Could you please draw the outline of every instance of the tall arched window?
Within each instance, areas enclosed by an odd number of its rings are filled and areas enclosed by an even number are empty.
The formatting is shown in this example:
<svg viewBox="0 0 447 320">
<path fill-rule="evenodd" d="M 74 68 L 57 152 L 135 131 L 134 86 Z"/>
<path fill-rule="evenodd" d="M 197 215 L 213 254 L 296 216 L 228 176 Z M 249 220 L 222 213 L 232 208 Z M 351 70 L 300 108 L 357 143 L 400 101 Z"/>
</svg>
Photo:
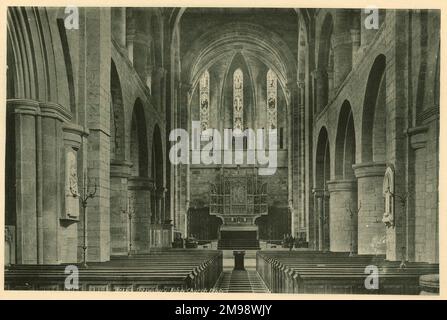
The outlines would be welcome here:
<svg viewBox="0 0 447 320">
<path fill-rule="evenodd" d="M 243 74 L 241 69 L 235 69 L 233 76 L 233 128 L 243 130 L 243 78 Z"/>
<path fill-rule="evenodd" d="M 273 70 L 269 69 L 267 73 L 267 109 L 268 129 L 277 129 L 277 76 Z"/>
<path fill-rule="evenodd" d="M 209 125 L 209 90 L 210 92 L 209 85 L 209 72 L 205 71 L 202 75 L 200 79 L 200 86 L 199 90 L 200 98 L 200 118 L 201 128 L 202 132 L 208 129 Z"/>
</svg>

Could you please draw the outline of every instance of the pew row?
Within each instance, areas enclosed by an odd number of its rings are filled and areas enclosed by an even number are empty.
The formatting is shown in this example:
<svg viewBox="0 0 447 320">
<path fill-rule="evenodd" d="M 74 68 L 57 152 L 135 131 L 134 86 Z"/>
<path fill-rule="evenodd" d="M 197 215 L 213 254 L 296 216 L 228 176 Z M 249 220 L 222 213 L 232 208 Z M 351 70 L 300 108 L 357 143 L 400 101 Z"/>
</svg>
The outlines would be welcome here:
<svg viewBox="0 0 447 320">
<path fill-rule="evenodd" d="M 196 291 L 212 289 L 222 271 L 222 255 L 221 251 L 199 250 L 188 250 L 182 249 L 141 255 L 113 257 L 107 262 L 88 263 L 88 268 L 82 268 L 81 266 L 77 269 L 79 273 L 78 290 L 85 291 L 133 291 L 142 292 L 165 291 Z M 70 290 L 77 289 L 65 284 L 67 277 L 72 273 L 73 267 L 69 265 L 13 265 L 5 268 L 5 290 Z"/>
<path fill-rule="evenodd" d="M 419 280 L 420 275 L 439 273 L 439 265 L 435 264 L 408 262 L 403 265 L 399 262 L 385 260 L 385 256 L 373 255 L 363 255 L 350 257 L 348 253 L 327 253 L 307 251 L 292 252 L 276 251 L 258 251 L 257 256 L 257 270 L 272 293 L 337 294 L 397 294 L 414 295 L 420 293 Z"/>
</svg>

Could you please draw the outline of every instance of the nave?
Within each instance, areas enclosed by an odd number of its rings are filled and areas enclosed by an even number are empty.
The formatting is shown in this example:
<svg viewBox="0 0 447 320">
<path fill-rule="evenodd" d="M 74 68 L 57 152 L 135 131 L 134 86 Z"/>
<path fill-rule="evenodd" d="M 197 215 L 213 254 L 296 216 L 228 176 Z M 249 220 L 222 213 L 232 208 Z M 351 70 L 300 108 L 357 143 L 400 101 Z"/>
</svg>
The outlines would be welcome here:
<svg viewBox="0 0 447 320">
<path fill-rule="evenodd" d="M 78 29 L 66 27 L 67 13 L 64 7 L 9 7 L 7 17 L 7 76 L 5 180 L 5 284 L 8 289 L 119 291 L 217 290 L 253 292 L 265 287 L 272 293 L 311 293 L 414 294 L 436 291 L 440 256 L 439 175 L 440 117 L 440 13 L 436 10 L 376 10 L 377 26 L 369 29 L 364 22 L 371 17 L 359 8 L 186 8 L 92 7 L 78 8 Z M 233 270 L 233 250 L 245 250 L 245 271 Z M 294 239 L 296 245 L 291 252 L 280 246 L 285 239 Z M 248 138 L 256 132 L 256 144 Z"/>
</svg>

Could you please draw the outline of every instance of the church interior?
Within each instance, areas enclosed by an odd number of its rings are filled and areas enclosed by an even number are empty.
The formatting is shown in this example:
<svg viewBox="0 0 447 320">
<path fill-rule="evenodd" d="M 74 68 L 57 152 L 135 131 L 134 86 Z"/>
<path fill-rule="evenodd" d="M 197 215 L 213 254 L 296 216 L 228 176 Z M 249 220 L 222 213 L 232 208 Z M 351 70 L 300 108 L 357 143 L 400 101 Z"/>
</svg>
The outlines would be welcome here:
<svg viewBox="0 0 447 320">
<path fill-rule="evenodd" d="M 140 291 L 213 290 L 227 292 L 400 294 L 435 294 L 439 292 L 439 178 L 440 12 L 436 10 L 396 10 L 264 8 L 157 8 L 121 7 L 82 8 L 9 7 L 7 14 L 7 81 L 5 203 L 5 290 L 66 290 L 67 266 L 79 266 L 79 286 L 73 289 L 92 291 Z M 266 163 L 248 161 L 249 148 L 258 151 L 271 139 L 263 136 L 252 146 L 245 137 L 239 146 L 223 133 L 230 129 L 276 132 L 276 166 L 271 175 L 260 174 Z M 172 161 L 173 129 L 188 133 L 188 160 L 210 143 L 222 147 L 207 151 L 210 155 L 222 154 L 225 148 L 242 153 L 242 161 L 223 162 L 185 161 L 175 165 Z M 365 278 L 377 276 L 367 286 Z"/>
</svg>

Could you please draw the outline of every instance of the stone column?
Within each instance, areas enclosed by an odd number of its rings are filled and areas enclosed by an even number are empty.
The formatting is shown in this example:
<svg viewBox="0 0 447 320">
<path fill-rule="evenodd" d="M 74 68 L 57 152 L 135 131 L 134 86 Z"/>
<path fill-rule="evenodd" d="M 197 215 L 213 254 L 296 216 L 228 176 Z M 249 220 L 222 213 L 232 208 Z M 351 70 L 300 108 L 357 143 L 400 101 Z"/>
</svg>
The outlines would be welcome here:
<svg viewBox="0 0 447 320">
<path fill-rule="evenodd" d="M 41 153 L 40 155 L 42 162 L 40 169 L 42 174 L 41 179 L 42 183 L 37 187 L 42 189 L 42 217 L 43 253 L 42 263 L 47 264 L 59 263 L 58 246 L 61 244 L 57 241 L 58 237 L 59 222 L 63 208 L 65 189 L 65 181 L 64 177 L 67 173 L 64 166 L 66 155 L 64 153 L 65 148 L 64 146 L 62 126 L 64 121 L 68 122 L 71 117 L 70 113 L 60 105 L 51 103 L 40 104 L 41 137 L 37 136 L 40 140 L 40 146 L 37 150 Z"/>
<path fill-rule="evenodd" d="M 330 193 L 330 220 L 329 218 L 331 238 L 330 239 L 330 251 L 335 252 L 356 252 L 357 242 L 357 180 L 333 180 L 328 182 L 328 189 Z"/>
<path fill-rule="evenodd" d="M 300 80 L 298 83 L 298 88 L 299 92 L 298 99 L 298 104 L 299 114 L 298 116 L 299 122 L 294 122 L 299 124 L 298 126 L 299 134 L 297 135 L 300 139 L 296 139 L 295 144 L 299 151 L 299 160 L 298 162 L 299 166 L 298 170 L 299 174 L 299 198 L 298 196 L 299 204 L 299 226 L 298 228 L 300 232 L 306 232 L 307 225 L 306 206 L 306 192 L 305 183 L 306 179 L 305 158 L 305 98 L 306 84 L 304 80 Z"/>
<path fill-rule="evenodd" d="M 359 210 L 358 217 L 358 254 L 386 254 L 386 226 L 381 222 L 384 212 L 383 183 L 386 166 L 384 162 L 372 162 L 352 165 L 358 180 L 358 206 Z"/>
<path fill-rule="evenodd" d="M 14 174 L 8 183 L 12 183 L 6 188 L 15 188 L 11 197 L 11 209 L 12 213 L 6 212 L 6 214 L 11 214 L 11 221 L 15 221 L 16 229 L 16 264 L 34 264 L 38 263 L 38 245 L 37 222 L 38 216 L 36 186 L 37 188 L 37 180 L 36 163 L 37 159 L 36 140 L 36 118 L 39 111 L 39 106 L 37 101 L 21 99 L 19 100 L 10 100 L 7 102 L 8 112 L 8 134 L 14 135 L 12 143 L 14 144 L 13 157 L 12 164 L 15 165 Z"/>
<path fill-rule="evenodd" d="M 150 228 L 151 214 L 155 214 L 151 210 L 150 206 L 151 192 L 150 193 L 153 183 L 149 178 L 143 177 L 130 177 L 128 180 L 128 196 L 133 203 L 129 204 L 133 213 L 132 223 L 130 227 L 132 228 L 132 249 L 138 252 L 147 252 L 150 247 Z"/>
<path fill-rule="evenodd" d="M 87 176 L 86 183 L 90 180 L 91 188 L 96 182 L 97 190 L 94 198 L 89 199 L 87 206 L 87 255 L 88 261 L 108 261 L 110 257 L 110 102 L 110 73 L 111 47 L 110 43 L 111 35 L 111 25 L 110 8 L 88 8 L 86 12 L 87 18 L 87 48 L 86 73 L 89 75 L 86 80 L 86 118 L 87 126 L 90 132 L 87 145 L 88 149 L 86 162 L 84 166 Z"/>
<path fill-rule="evenodd" d="M 110 166 L 110 206 L 111 226 L 110 230 L 111 240 L 111 254 L 118 255 L 128 253 L 129 239 L 129 225 L 128 216 L 129 212 L 128 193 L 128 179 L 130 176 L 131 163 L 126 161 L 116 160 L 112 160 Z"/>
<path fill-rule="evenodd" d="M 409 225 L 410 231 L 408 235 L 414 244 L 414 248 L 408 248 L 409 252 L 414 252 L 413 256 L 415 261 L 428 261 L 426 257 L 430 254 L 426 247 L 428 243 L 427 239 L 427 235 L 433 231 L 429 229 L 433 227 L 429 220 L 426 207 L 426 185 L 427 169 L 426 152 L 427 136 L 428 126 L 420 126 L 422 127 L 411 128 L 408 132 L 410 139 L 411 146 L 414 151 L 414 221 L 410 221 Z"/>
<path fill-rule="evenodd" d="M 42 103 L 36 101 L 21 99 L 8 101 L 8 124 L 13 135 L 12 150 L 14 154 L 14 178 L 10 177 L 13 190 L 13 208 L 10 214 L 15 222 L 17 233 L 17 263 L 21 264 L 48 263 L 56 263 L 60 262 L 58 247 L 59 220 L 62 216 L 64 199 L 64 174 L 65 168 L 62 164 L 65 160 L 62 127 L 63 122 L 68 122 L 71 117 L 70 112 L 60 105 L 48 102 Z"/>
<path fill-rule="evenodd" d="M 78 242 L 79 221 L 81 212 L 79 197 L 80 189 L 78 172 L 81 167 L 78 162 L 78 152 L 82 145 L 82 139 L 89 134 L 83 127 L 71 123 L 67 123 L 62 127 L 64 144 L 63 156 L 65 160 L 65 183 L 64 187 L 65 197 L 65 204 L 62 216 L 60 220 L 59 234 L 58 238 L 59 246 L 59 261 L 63 263 L 74 263 L 78 261 L 78 257 L 77 252 L 79 247 Z"/>
<path fill-rule="evenodd" d="M 315 243 L 314 247 L 316 250 L 323 251 L 324 247 L 324 213 L 325 197 L 323 189 L 313 189 L 314 199 L 314 238 Z"/>
</svg>

